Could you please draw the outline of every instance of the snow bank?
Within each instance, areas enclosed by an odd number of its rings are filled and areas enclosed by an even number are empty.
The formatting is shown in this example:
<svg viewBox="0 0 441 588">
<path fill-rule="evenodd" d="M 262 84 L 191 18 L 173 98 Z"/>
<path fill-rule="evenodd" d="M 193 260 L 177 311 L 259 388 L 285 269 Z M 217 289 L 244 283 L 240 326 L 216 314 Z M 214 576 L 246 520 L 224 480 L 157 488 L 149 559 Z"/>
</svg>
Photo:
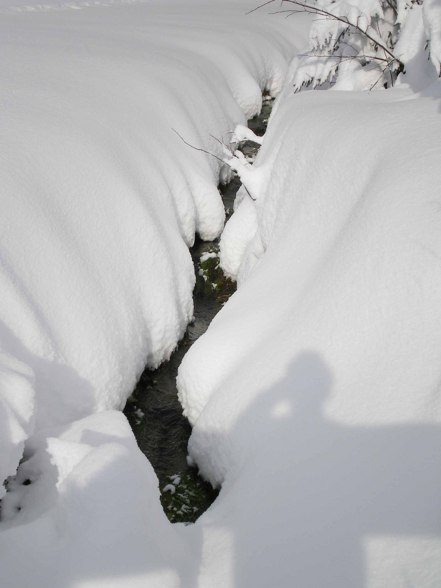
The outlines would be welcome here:
<svg viewBox="0 0 441 588">
<path fill-rule="evenodd" d="M 168 358 L 191 318 L 194 273 L 188 249 L 197 233 L 206 240 L 216 237 L 223 227 L 224 211 L 217 188 L 220 162 L 186 146 L 174 130 L 190 143 L 220 154 L 220 146 L 213 137 L 226 139 L 230 130 L 260 109 L 262 89 L 279 92 L 289 60 L 296 48 L 290 37 L 294 28 L 280 19 L 258 14 L 245 16 L 248 2 L 185 2 L 177 1 L 132 4 L 72 2 L 27 3 L 2 1 L 0 31 L 2 58 L 0 66 L 2 214 L 0 220 L 0 333 L 3 352 L 13 359 L 1 360 L 4 413 L 0 423 L 4 439 L 0 469 L 1 480 L 16 467 L 24 439 L 35 430 L 72 421 L 97 411 L 122 407 L 146 362 L 153 367 Z M 18 394 L 26 398 L 14 407 Z M 21 368 L 11 368 L 12 362 L 20 362 Z"/>
<path fill-rule="evenodd" d="M 191 318 L 194 272 L 188 248 L 197 233 L 206 240 L 218 236 L 223 227 L 224 212 L 217 186 L 219 175 L 228 176 L 216 159 L 186 146 L 182 139 L 222 156 L 218 139 L 228 140 L 230 130 L 260 110 L 263 89 L 275 94 L 281 89 L 288 62 L 296 50 L 293 33 L 298 25 L 262 14 L 244 15 L 254 2 L 160 0 L 142 3 L 80 0 L 38 3 L 15 0 L 0 0 L 0 104 L 0 176 L 2 184 L 0 231 L 0 484 L 20 466 L 1 503 L 0 544 L 0 585 L 15 588 L 143 586 L 196 586 L 197 559 L 161 511 L 156 475 L 138 449 L 124 416 L 107 409 L 122 408 L 146 362 L 153 367 L 168 358 Z"/>
<path fill-rule="evenodd" d="M 8 527 L 8 518 L 14 526 L 0 534 L 0 547 L 2 563 L 0 567 L 0 585 L 19 588 L 27 586 L 63 588 L 72 586 L 103 587 L 126 586 L 135 587 L 180 587 L 180 577 L 188 577 L 189 553 L 167 520 L 161 508 L 156 477 L 149 463 L 138 450 L 131 430 L 124 416 L 117 412 L 104 412 L 76 422 L 63 430 L 52 430 L 46 439 L 35 439 L 29 450 L 28 458 L 3 502 L 3 529 Z"/>
<path fill-rule="evenodd" d="M 18 462 L 21 458 L 28 431 L 32 428 L 34 419 L 34 400 L 33 375 L 29 367 L 10 356 L 0 352 L 0 445 L 1 449 L 0 466 L 0 477 L 2 481 L 16 472 Z M 0 486 L 0 499 L 5 493 L 3 486 Z"/>
<path fill-rule="evenodd" d="M 223 487 L 218 501 L 196 524 L 204 538 L 205 554 L 200 586 L 274 586 L 434 588 L 441 583 L 441 395 L 441 275 L 440 184 L 441 87 L 439 82 L 418 96 L 405 89 L 371 93 L 313 92 L 285 96 L 273 117 L 251 174 L 256 203 L 243 196 L 223 234 L 224 250 L 232 252 L 229 268 L 240 276 L 239 289 L 184 358 L 179 374 L 180 394 L 187 414 L 195 425 L 190 442 L 190 453 L 206 478 Z M 237 239 L 242 222 L 248 239 Z"/>
<path fill-rule="evenodd" d="M 292 63 L 292 85 L 298 90 L 317 87 L 344 90 L 369 90 L 394 86 L 397 76 L 412 69 L 424 77 L 430 68 L 432 75 L 441 76 L 441 0 L 400 0 L 393 2 L 386 0 L 319 0 L 302 5 L 315 16 L 310 29 L 309 48 L 301 52 Z M 409 63 L 409 51 L 413 53 L 415 39 L 418 43 L 421 56 L 433 63 L 434 70 L 412 55 Z M 299 9 L 298 5 L 288 1 L 284 12 L 289 16 L 294 16 Z M 414 28 L 418 20 L 419 26 Z"/>
</svg>

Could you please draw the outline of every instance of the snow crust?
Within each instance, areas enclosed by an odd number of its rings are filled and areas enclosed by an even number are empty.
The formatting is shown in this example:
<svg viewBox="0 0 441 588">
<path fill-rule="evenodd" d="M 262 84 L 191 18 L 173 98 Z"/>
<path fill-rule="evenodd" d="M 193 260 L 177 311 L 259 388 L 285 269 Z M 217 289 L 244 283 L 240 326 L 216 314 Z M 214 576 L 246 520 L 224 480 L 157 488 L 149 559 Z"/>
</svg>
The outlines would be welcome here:
<svg viewBox="0 0 441 588">
<path fill-rule="evenodd" d="M 330 91 L 283 94 L 251 171 L 254 201 L 242 194 L 222 237 L 223 265 L 239 278 L 239 288 L 184 359 L 179 372 L 180 398 L 194 427 L 189 446 L 191 456 L 207 479 L 223 486 L 219 499 L 197 524 L 206 548 L 200 586 L 270 586 L 434 588 L 441 583 L 441 401 L 439 384 L 441 377 L 441 278 L 440 183 L 441 86 L 439 80 L 419 95 L 405 89 L 366 93 Z"/>
</svg>

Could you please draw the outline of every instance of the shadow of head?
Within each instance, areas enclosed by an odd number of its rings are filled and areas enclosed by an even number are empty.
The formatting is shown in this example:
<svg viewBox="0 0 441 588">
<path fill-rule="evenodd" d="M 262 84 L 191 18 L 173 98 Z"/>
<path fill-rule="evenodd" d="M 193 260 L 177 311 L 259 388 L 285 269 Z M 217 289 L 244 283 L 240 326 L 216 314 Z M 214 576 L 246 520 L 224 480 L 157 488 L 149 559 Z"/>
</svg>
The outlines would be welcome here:
<svg viewBox="0 0 441 588">
<path fill-rule="evenodd" d="M 274 418 L 279 419 L 295 416 L 303 418 L 312 417 L 321 413 L 326 400 L 330 397 L 333 380 L 331 372 L 318 353 L 311 351 L 304 351 L 295 357 L 289 366 L 285 376 L 276 386 L 275 393 L 270 396 L 272 404 L 271 414 Z"/>
</svg>

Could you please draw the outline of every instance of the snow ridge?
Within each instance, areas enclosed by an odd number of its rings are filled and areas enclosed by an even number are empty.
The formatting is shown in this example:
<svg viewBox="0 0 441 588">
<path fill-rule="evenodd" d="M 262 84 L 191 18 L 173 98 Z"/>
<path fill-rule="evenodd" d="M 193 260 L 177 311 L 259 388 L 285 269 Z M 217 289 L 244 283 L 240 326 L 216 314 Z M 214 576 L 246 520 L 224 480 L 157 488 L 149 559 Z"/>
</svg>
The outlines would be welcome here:
<svg viewBox="0 0 441 588">
<path fill-rule="evenodd" d="M 155 475 L 140 452 L 124 417 L 111 409 L 121 409 L 146 363 L 153 368 L 169 357 L 192 317 L 193 267 L 188 249 L 197 234 L 211 240 L 222 232 L 225 214 L 217 186 L 219 176 L 228 176 L 216 159 L 186 146 L 172 130 L 177 130 L 189 143 L 223 156 L 218 140 L 227 140 L 229 132 L 261 109 L 262 91 L 280 92 L 289 61 L 296 50 L 292 24 L 260 15 L 245 17 L 249 2 L 167 0 L 159 2 L 121 2 L 3 3 L 0 30 L 2 57 L 0 65 L 0 175 L 2 183 L 0 226 L 0 484 L 20 466 L 2 502 L 0 585 L 10 588 L 81 586 L 178 586 L 182 577 L 190 578 L 188 548 L 167 521 L 160 506 Z"/>
</svg>

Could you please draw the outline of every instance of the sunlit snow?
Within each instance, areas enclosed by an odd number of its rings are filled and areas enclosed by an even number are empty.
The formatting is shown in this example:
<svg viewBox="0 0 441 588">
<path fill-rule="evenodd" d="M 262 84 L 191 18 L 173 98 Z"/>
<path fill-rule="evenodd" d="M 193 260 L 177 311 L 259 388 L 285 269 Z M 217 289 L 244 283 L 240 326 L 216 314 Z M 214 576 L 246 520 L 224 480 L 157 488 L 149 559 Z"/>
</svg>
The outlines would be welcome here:
<svg viewBox="0 0 441 588">
<path fill-rule="evenodd" d="M 0 174 L 2 187 L 0 225 L 0 586 L 7 588 L 383 588 L 438 588 L 441 584 L 441 234 L 441 171 L 440 0 L 424 0 L 424 5 L 398 2 L 397 21 L 401 35 L 394 49 L 405 70 L 393 89 L 372 88 L 375 70 L 352 60 L 338 68 L 307 53 L 339 38 L 342 22 L 311 22 L 310 16 L 276 14 L 279 3 L 249 14 L 258 4 L 250 0 L 85 0 L 59 1 L 0 0 Z M 193 315 L 194 270 L 189 250 L 197 234 L 208 241 L 221 235 L 219 260 L 226 274 L 238 281 L 238 289 L 184 358 L 178 377 L 180 402 L 193 427 L 188 458 L 221 492 L 211 508 L 193 525 L 170 524 L 161 509 L 157 476 L 138 448 L 122 409 L 145 365 L 155 367 L 170 357 Z M 332 10 L 377 28 L 390 18 L 381 1 L 332 3 Z M 255 137 L 245 122 L 261 109 L 263 91 L 278 97 L 264 139 Z M 228 224 L 217 185 L 234 170 L 243 182 Z M 263 144 L 253 163 L 234 149 L 245 138 Z M 309 79 L 323 90 L 293 93 Z M 162 489 L 175 494 L 179 475 Z"/>
</svg>

